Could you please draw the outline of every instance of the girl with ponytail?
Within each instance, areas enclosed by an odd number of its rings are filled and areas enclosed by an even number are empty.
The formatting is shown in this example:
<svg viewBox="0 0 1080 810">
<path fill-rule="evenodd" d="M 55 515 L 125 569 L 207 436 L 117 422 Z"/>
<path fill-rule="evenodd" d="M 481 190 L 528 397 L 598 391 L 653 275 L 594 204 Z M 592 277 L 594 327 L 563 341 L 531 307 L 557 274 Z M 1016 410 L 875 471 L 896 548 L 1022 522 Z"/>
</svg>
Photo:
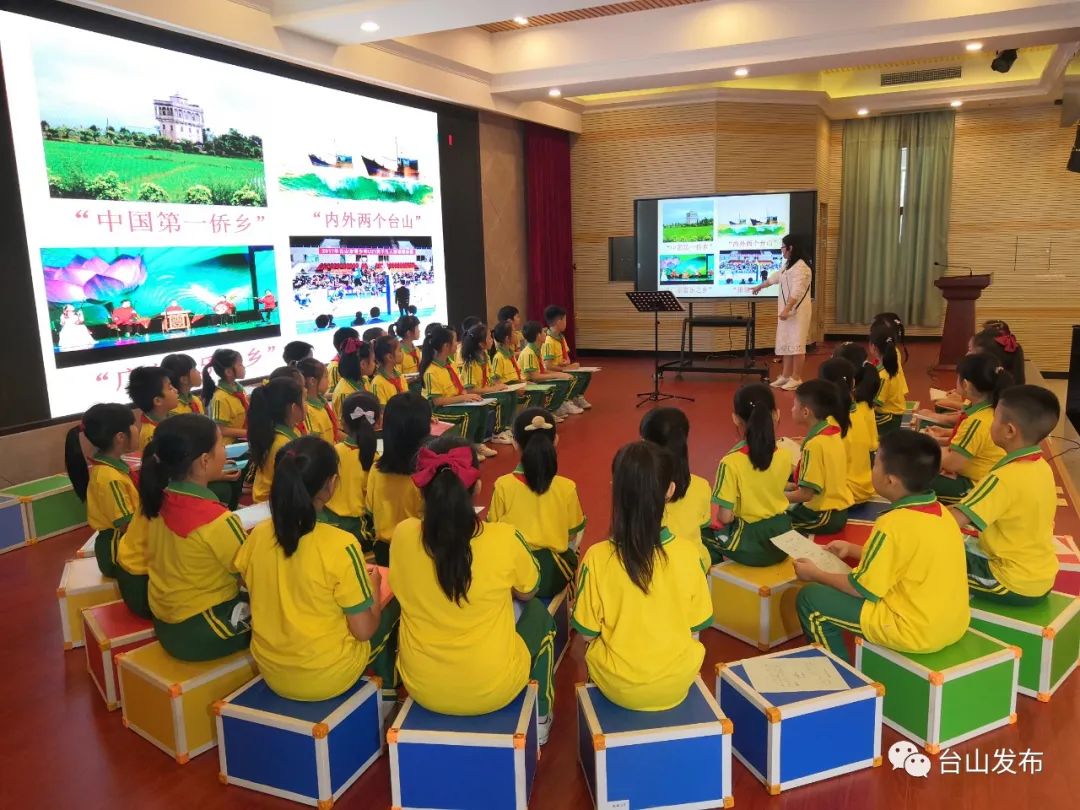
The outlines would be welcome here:
<svg viewBox="0 0 1080 810">
<path fill-rule="evenodd" d="M 455 424 L 455 433 L 471 441 L 480 459 L 498 455 L 495 451 L 483 444 L 494 426 L 495 408 L 483 403 L 481 395 L 467 391 L 452 363 L 454 336 L 448 328 L 438 327 L 430 331 L 424 341 L 419 372 L 423 381 L 423 396 L 429 400 L 436 418 Z"/>
<path fill-rule="evenodd" d="M 226 444 L 246 440 L 247 412 L 249 403 L 247 396 L 239 382 L 247 373 L 240 353 L 231 349 L 223 348 L 215 351 L 210 362 L 204 369 L 202 375 L 202 399 L 209 417 L 218 425 Z M 211 371 L 218 376 L 218 384 L 214 380 Z"/>
<path fill-rule="evenodd" d="M 791 454 L 777 448 L 775 426 L 779 418 L 773 392 L 766 384 L 757 383 L 742 386 L 734 396 L 732 418 L 741 440 L 721 459 L 712 496 L 714 523 L 717 541 L 711 549 L 714 563 L 726 558 L 749 566 L 768 566 L 781 561 L 787 556 L 769 541 L 790 530 L 791 524 L 785 490 L 791 471 Z"/>
<path fill-rule="evenodd" d="M 677 538 L 690 542 L 698 552 L 707 573 L 713 562 L 708 546 L 716 543 L 712 530 L 711 487 L 705 479 L 690 473 L 688 454 L 689 421 L 684 412 L 676 408 L 662 407 L 648 412 L 641 421 L 639 428 L 640 437 L 668 450 L 673 459 L 675 491 L 665 508 L 663 524 Z"/>
<path fill-rule="evenodd" d="M 326 701 L 352 688 L 369 667 L 389 690 L 395 686 L 395 634 L 399 612 L 395 601 L 382 605 L 380 570 L 364 565 L 363 552 L 355 538 L 335 526 L 318 521 L 318 516 L 340 485 L 338 457 L 332 446 L 316 436 L 303 436 L 279 449 L 270 498 L 272 519 L 257 525 L 236 556 L 235 565 L 250 593 L 253 632 L 250 649 L 268 686 L 284 698 L 303 701 Z"/>
<path fill-rule="evenodd" d="M 697 552 L 690 543 L 676 541 L 662 522 L 665 506 L 675 491 L 674 466 L 670 453 L 652 442 L 639 441 L 620 448 L 613 462 L 611 539 L 591 545 L 579 565 L 572 624 L 589 642 L 585 656 L 590 678 L 610 701 L 634 711 L 662 711 L 682 703 L 697 676 L 704 656 L 704 648 L 695 635 L 713 622 L 713 606 Z"/>
<path fill-rule="evenodd" d="M 514 347 L 514 333 L 511 321 L 501 321 L 491 331 L 493 350 L 491 357 L 491 364 L 493 379 L 508 386 L 529 383 L 517 359 Z M 520 393 L 526 408 L 545 407 L 549 404 L 548 400 L 552 399 L 556 389 L 552 386 L 527 385 Z M 555 422 L 565 421 L 562 417 L 556 417 Z"/>
<path fill-rule="evenodd" d="M 519 397 L 517 392 L 506 392 L 506 385 L 495 377 L 490 360 L 489 353 L 493 346 L 492 338 L 486 326 L 482 324 L 475 324 L 464 336 L 461 349 L 462 364 L 461 379 L 466 391 L 472 393 L 479 394 L 485 398 L 495 400 L 495 421 L 493 443 L 511 444 L 513 440 L 512 425 L 516 407 Z"/>
<path fill-rule="evenodd" d="M 187 413 L 164 420 L 145 449 L 139 483 L 142 510 L 148 521 L 147 558 L 149 605 L 153 615 L 156 636 L 168 654 L 185 661 L 212 660 L 247 648 L 250 639 L 249 614 L 246 594 L 241 594 L 232 563 L 246 536 L 239 519 L 217 500 L 207 484 L 224 476 L 225 447 L 219 428 L 207 417 Z"/>
<path fill-rule="evenodd" d="M 366 510 L 373 522 L 375 564 L 389 566 L 390 545 L 395 527 L 403 520 L 421 515 L 423 508 L 422 497 L 410 478 L 415 471 L 418 453 L 430 436 L 432 412 L 428 402 L 417 393 L 407 392 L 391 398 L 383 412 L 383 452 L 377 462 L 369 469 L 365 500 Z"/>
<path fill-rule="evenodd" d="M 898 374 L 902 381 L 902 385 L 906 391 L 908 387 L 903 365 L 909 358 L 909 354 L 906 344 L 906 328 L 898 313 L 886 312 L 875 315 L 871 322 L 871 330 L 875 325 L 884 324 L 892 330 L 898 348 L 897 359 Z"/>
<path fill-rule="evenodd" d="M 352 395 L 343 402 L 343 422 L 346 436 L 343 441 L 335 445 L 340 479 L 339 485 L 327 503 L 320 519 L 351 533 L 359 540 L 365 552 L 372 551 L 372 527 L 365 500 L 369 474 L 377 457 L 377 440 L 375 428 L 381 418 L 382 408 L 374 395 L 365 392 Z"/>
<path fill-rule="evenodd" d="M 796 389 L 792 415 L 794 422 L 808 430 L 802 445 L 801 458 L 786 492 L 787 499 L 792 506 L 789 512 L 794 530 L 812 534 L 833 534 L 842 530 L 847 523 L 847 511 L 854 502 L 847 478 L 847 452 L 843 441 L 851 426 L 851 415 L 835 384 L 822 379 L 806 381 Z"/>
<path fill-rule="evenodd" d="M 314 358 L 309 357 L 298 361 L 294 366 L 302 376 L 305 396 L 304 406 L 305 416 L 304 424 L 306 433 L 318 436 L 332 445 L 342 436 L 340 424 L 332 407 L 325 396 L 329 388 L 329 376 L 325 364 Z"/>
<path fill-rule="evenodd" d="M 290 377 L 279 377 L 255 389 L 252 394 L 248 417 L 248 436 L 250 451 L 250 463 L 255 470 L 252 497 L 256 503 L 265 502 L 269 499 L 277 451 L 287 443 L 299 437 L 297 427 L 303 424 L 305 417 L 304 392 L 300 384 Z"/>
<path fill-rule="evenodd" d="M 1005 455 L 1005 451 L 992 440 L 990 428 L 998 398 L 1003 391 L 1013 385 L 1013 379 L 992 354 L 981 353 L 964 356 L 957 365 L 958 390 L 970 404 L 961 411 L 959 421 L 946 440 L 947 448 L 942 454 L 941 474 L 934 479 L 931 485 L 941 502 L 948 504 L 957 503 L 965 497 L 975 484 L 982 480 Z"/>
<path fill-rule="evenodd" d="M 177 406 L 171 410 L 170 415 L 178 415 L 184 413 L 190 413 L 201 414 L 205 413 L 205 406 L 200 397 L 194 394 L 195 390 L 201 386 L 203 381 L 195 360 L 187 354 L 172 354 L 165 357 L 161 362 L 161 366 L 167 373 L 173 386 L 177 390 L 179 402 Z"/>
<path fill-rule="evenodd" d="M 349 338 L 342 343 L 339 356 L 338 369 L 340 377 L 333 390 L 332 399 L 333 409 L 340 424 L 342 416 L 342 403 L 347 396 L 363 391 L 371 391 L 370 379 L 374 374 L 376 366 L 371 344 L 363 342 L 357 338 Z"/>
<path fill-rule="evenodd" d="M 497 479 L 487 514 L 487 521 L 512 525 L 525 536 L 542 572 L 537 595 L 546 598 L 560 593 L 572 582 L 578 559 L 577 552 L 586 522 L 575 483 L 558 474 L 557 433 L 554 415 L 542 408 L 527 408 L 517 415 L 513 424 L 513 442 L 520 455 L 520 462 L 513 472 Z"/>
<path fill-rule="evenodd" d="M 407 390 L 407 383 L 399 370 L 404 356 L 398 339 L 392 335 L 384 335 L 374 342 L 374 358 L 376 371 L 371 383 L 371 393 L 375 395 L 380 405 L 385 406 L 390 398 Z"/>
<path fill-rule="evenodd" d="M 413 315 L 405 315 L 398 319 L 394 329 L 394 333 L 401 343 L 402 356 L 399 371 L 403 376 L 419 375 L 420 350 L 415 344 L 421 340 L 420 321 Z"/>
<path fill-rule="evenodd" d="M 853 401 L 853 395 L 858 395 L 858 373 L 848 360 L 838 357 L 826 361 L 819 369 L 819 378 L 835 384 L 843 406 L 849 410 L 851 424 L 844 438 L 844 443 L 847 453 L 847 468 L 848 484 L 855 504 L 865 503 L 875 496 L 875 491 L 872 480 L 872 457 L 879 447 L 876 420 L 871 406 L 864 401 Z"/>
<path fill-rule="evenodd" d="M 901 370 L 899 356 L 896 346 L 897 342 L 895 327 L 886 321 L 879 321 L 871 328 L 869 340 L 869 354 L 871 361 L 878 370 L 879 387 L 875 402 L 876 419 L 880 436 L 900 428 L 901 418 L 906 410 L 906 399 L 908 392 L 906 380 Z"/>
<path fill-rule="evenodd" d="M 511 703 L 531 679 L 539 684 L 540 744 L 545 743 L 550 729 L 553 700 L 553 662 L 554 621 L 540 600 L 532 599 L 540 580 L 540 569 L 520 532 L 506 523 L 479 521 L 473 509 L 481 478 L 475 451 L 464 439 L 444 435 L 420 451 L 412 479 L 423 495 L 423 518 L 407 518 L 394 530 L 391 585 L 401 607 L 399 669 L 410 696 L 427 709 L 444 714 L 477 715 L 495 711 Z M 516 623 L 512 597 L 525 601 Z"/>
<path fill-rule="evenodd" d="M 116 550 L 118 542 L 139 508 L 138 492 L 129 467 L 122 457 L 137 450 L 139 446 L 139 433 L 132 410 L 124 405 L 107 403 L 92 406 L 84 415 L 82 422 L 68 431 L 65 441 L 65 466 L 74 491 L 86 505 L 88 523 L 95 532 L 95 556 L 102 575 L 111 578 L 116 576 Z M 89 462 L 83 448 L 83 440 L 94 450 Z"/>
</svg>

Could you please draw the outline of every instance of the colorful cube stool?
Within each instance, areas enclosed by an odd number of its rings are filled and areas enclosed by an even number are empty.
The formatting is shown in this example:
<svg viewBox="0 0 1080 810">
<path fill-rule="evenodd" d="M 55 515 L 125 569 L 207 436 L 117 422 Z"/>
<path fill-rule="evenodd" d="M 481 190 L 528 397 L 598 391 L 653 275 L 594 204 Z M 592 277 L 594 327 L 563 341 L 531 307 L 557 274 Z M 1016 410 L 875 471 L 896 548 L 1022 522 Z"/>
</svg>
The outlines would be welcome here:
<svg viewBox="0 0 1080 810">
<path fill-rule="evenodd" d="M 215 704 L 220 772 L 220 781 L 320 808 L 329 808 L 382 753 L 383 740 L 380 714 L 381 684 L 378 678 L 363 678 L 343 694 L 328 700 L 312 702 L 288 700 L 274 693 L 260 676 Z"/>
<path fill-rule="evenodd" d="M 903 654 L 871 643 L 856 636 L 856 668 L 885 687 L 883 723 L 920 744 L 931 754 L 994 729 L 1016 722 L 1016 695 L 1020 650 L 1002 643 L 978 631 L 970 629 L 958 642 L 932 654 Z"/>
<path fill-rule="evenodd" d="M 1003 605 L 983 598 L 973 597 L 971 605 L 971 627 L 1006 644 L 1014 645 L 1022 651 L 1019 667 L 1018 689 L 1020 693 L 1045 703 L 1076 667 L 1080 651 L 1080 597 L 1052 591 L 1044 601 L 1036 605 L 1024 606 Z"/>
<path fill-rule="evenodd" d="M 82 610 L 83 631 L 86 642 L 87 670 L 110 711 L 120 707 L 120 693 L 116 657 L 149 643 L 155 639 L 152 622 L 135 615 L 123 601 L 117 600 Z"/>
<path fill-rule="evenodd" d="M 890 508 L 891 504 L 883 499 L 874 498 L 873 500 L 860 504 L 855 505 L 848 509 L 848 520 L 869 523 L 873 523 L 882 514 Z"/>
<path fill-rule="evenodd" d="M 124 725 L 173 757 L 180 765 L 217 745 L 215 718 L 212 713 L 212 705 L 253 678 L 256 673 L 254 661 L 248 652 L 241 652 L 208 662 L 185 662 L 171 657 L 157 641 L 118 656 L 120 690 Z"/>
<path fill-rule="evenodd" d="M 713 628 L 721 631 L 763 650 L 767 650 L 802 634 L 796 611 L 795 602 L 801 584 L 796 578 L 791 560 L 784 561 L 768 567 L 752 567 L 729 561 L 719 563 L 710 569 L 709 580 L 714 610 Z"/>
<path fill-rule="evenodd" d="M 881 764 L 881 730 L 884 688 L 820 646 L 811 645 L 717 666 L 716 693 L 722 711 L 734 724 L 732 743 L 734 754 L 773 796 L 782 791 Z M 833 683 L 815 683 L 818 688 L 801 691 L 762 691 L 782 687 L 786 690 L 797 688 L 798 681 L 810 676 L 811 666 L 818 674 L 824 667 Z M 771 677 L 773 682 L 759 682 L 756 689 L 754 678 Z M 829 739 L 835 744 L 822 744 Z"/>
<path fill-rule="evenodd" d="M 1072 595 L 1080 595 L 1080 551 L 1071 535 L 1061 535 L 1054 538 L 1055 551 L 1059 564 L 1059 570 L 1053 590 Z"/>
<path fill-rule="evenodd" d="M 84 642 L 84 633 L 82 615 L 84 609 L 119 599 L 119 590 L 115 580 L 105 578 L 100 572 L 96 560 L 91 558 L 67 560 L 57 592 L 65 650 L 83 646 Z"/>
<path fill-rule="evenodd" d="M 98 536 L 98 532 L 94 532 L 87 540 L 77 551 L 75 555 L 78 558 L 96 558 L 96 541 Z"/>
<path fill-rule="evenodd" d="M 731 784 L 731 752 L 732 726 L 699 676 L 691 686 L 685 699 L 680 705 L 665 711 L 632 711 L 618 706 L 607 699 L 594 684 L 578 684 L 577 689 L 579 758 L 595 807 L 599 810 L 662 808 L 666 810 L 733 807 Z"/>
<path fill-rule="evenodd" d="M 5 495 L 0 495 L 0 554 L 19 548 L 27 544 L 31 535 L 26 519 L 23 503 L 16 497 Z"/>
<path fill-rule="evenodd" d="M 392 806 L 397 810 L 526 810 L 539 757 L 537 702 L 538 686 L 531 681 L 522 692 L 504 708 L 488 714 L 470 717 L 443 715 L 425 709 L 409 697 L 387 733 L 390 757 Z"/>
<path fill-rule="evenodd" d="M 60 474 L 10 487 L 0 490 L 0 495 L 18 498 L 22 502 L 28 533 L 27 542 L 32 543 L 65 533 L 74 529 L 87 525 L 86 505 L 75 493 L 68 476 Z"/>
<path fill-rule="evenodd" d="M 569 646 L 570 629 L 569 618 L 569 587 L 553 597 L 542 599 L 555 623 L 556 631 L 554 646 L 554 662 L 553 669 L 557 670 Z"/>
</svg>

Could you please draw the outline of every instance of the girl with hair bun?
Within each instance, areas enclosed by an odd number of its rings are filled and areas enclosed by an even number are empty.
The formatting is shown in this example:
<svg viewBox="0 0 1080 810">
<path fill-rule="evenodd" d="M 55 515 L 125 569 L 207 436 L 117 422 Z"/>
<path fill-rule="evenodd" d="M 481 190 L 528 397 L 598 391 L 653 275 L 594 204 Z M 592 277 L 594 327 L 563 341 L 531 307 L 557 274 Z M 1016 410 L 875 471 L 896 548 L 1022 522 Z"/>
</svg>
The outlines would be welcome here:
<svg viewBox="0 0 1080 810">
<path fill-rule="evenodd" d="M 550 412 L 541 408 L 528 408 L 519 413 L 513 424 L 513 441 L 520 454 L 519 464 L 512 473 L 497 478 L 487 516 L 487 521 L 511 524 L 523 534 L 540 565 L 541 575 L 537 596 L 548 597 L 558 594 L 572 581 L 577 565 L 577 551 L 586 522 L 575 483 L 558 474 L 558 438 L 555 419 Z"/>
<path fill-rule="evenodd" d="M 366 494 L 370 471 L 378 457 L 375 426 L 380 422 L 382 408 L 374 395 L 364 392 L 349 396 L 343 403 L 343 415 L 346 438 L 335 445 L 340 479 L 338 487 L 327 502 L 320 518 L 353 534 L 360 541 L 365 553 L 372 550 L 373 533 L 371 519 L 366 506 Z"/>
<path fill-rule="evenodd" d="M 773 393 L 769 386 L 757 383 L 742 386 L 735 394 L 732 417 L 741 439 L 720 461 L 712 496 L 714 524 L 718 526 L 716 545 L 710 549 L 716 561 L 724 557 L 745 565 L 767 566 L 781 561 L 787 556 L 769 541 L 792 529 L 784 492 L 792 469 L 790 454 L 777 448 L 775 426 L 779 418 Z"/>
<path fill-rule="evenodd" d="M 207 484 L 222 477 L 226 457 L 224 441 L 216 424 L 202 415 L 186 414 L 165 419 L 144 451 L 139 486 L 143 512 L 149 520 L 147 545 L 148 595 L 157 638 L 169 655 L 185 661 L 211 660 L 248 648 L 250 637 L 249 611 L 246 594 L 241 592 L 231 563 L 247 536 L 239 519 L 217 500 Z"/>
<path fill-rule="evenodd" d="M 869 354 L 871 361 L 878 370 L 880 383 L 878 393 L 875 399 L 875 411 L 879 435 L 885 435 L 900 428 L 901 419 L 906 410 L 907 385 L 901 370 L 895 328 L 887 322 L 880 321 L 871 328 L 869 339 Z"/>
<path fill-rule="evenodd" d="M 278 451 L 270 497 L 271 519 L 257 525 L 235 557 L 235 567 L 249 590 L 253 630 L 250 649 L 268 686 L 284 698 L 303 701 L 325 701 L 349 690 L 368 669 L 382 678 L 387 691 L 395 690 L 395 638 L 399 611 L 394 600 L 381 605 L 379 568 L 367 569 L 361 547 L 353 536 L 334 526 L 319 521 L 317 517 L 339 487 L 339 458 L 333 447 L 318 437 L 305 436 L 287 444 Z"/>
</svg>

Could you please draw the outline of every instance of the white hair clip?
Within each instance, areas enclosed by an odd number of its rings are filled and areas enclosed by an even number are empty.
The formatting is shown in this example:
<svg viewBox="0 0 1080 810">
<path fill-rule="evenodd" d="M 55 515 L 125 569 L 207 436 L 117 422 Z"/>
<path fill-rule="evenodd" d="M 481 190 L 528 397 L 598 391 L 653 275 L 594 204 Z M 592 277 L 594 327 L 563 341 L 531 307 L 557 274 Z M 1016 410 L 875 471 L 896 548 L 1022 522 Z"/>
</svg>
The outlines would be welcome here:
<svg viewBox="0 0 1080 810">
<path fill-rule="evenodd" d="M 374 411 L 366 411 L 359 407 L 354 409 L 350 415 L 352 420 L 359 420 L 361 417 L 367 420 L 369 424 L 374 425 L 376 416 Z"/>
<path fill-rule="evenodd" d="M 550 430 L 554 429 L 554 425 L 547 422 L 543 416 L 535 415 L 528 425 L 524 427 L 524 431 L 529 432 L 540 430 Z"/>
</svg>

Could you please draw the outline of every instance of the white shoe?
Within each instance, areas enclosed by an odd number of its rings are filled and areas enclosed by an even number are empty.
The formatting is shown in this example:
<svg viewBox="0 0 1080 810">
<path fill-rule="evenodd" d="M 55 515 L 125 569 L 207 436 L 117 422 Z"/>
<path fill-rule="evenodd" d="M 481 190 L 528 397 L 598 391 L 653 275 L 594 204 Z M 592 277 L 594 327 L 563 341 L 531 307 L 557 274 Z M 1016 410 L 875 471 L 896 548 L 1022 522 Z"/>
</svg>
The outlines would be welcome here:
<svg viewBox="0 0 1080 810">
<path fill-rule="evenodd" d="M 553 413 L 553 418 L 556 423 L 560 423 L 565 422 L 565 417 L 560 415 L 557 413 Z"/>
<path fill-rule="evenodd" d="M 511 431 L 508 430 L 496 435 L 491 439 L 492 443 L 505 445 L 509 445 L 513 443 L 513 436 Z"/>
<path fill-rule="evenodd" d="M 782 388 L 788 383 L 790 378 L 785 376 L 781 375 L 771 382 L 769 386 L 776 388 Z"/>
<path fill-rule="evenodd" d="M 573 415 L 577 415 L 583 413 L 585 410 L 579 407 L 571 401 L 567 401 L 563 406 L 568 414 Z"/>
<path fill-rule="evenodd" d="M 802 380 L 795 378 L 790 378 L 784 385 L 780 386 L 782 390 L 789 391 L 794 391 L 802 384 Z"/>
<path fill-rule="evenodd" d="M 592 408 L 592 406 L 583 396 L 579 396 L 574 399 L 574 404 L 583 410 L 588 410 Z"/>
<path fill-rule="evenodd" d="M 497 451 L 496 451 L 489 447 L 485 444 L 482 443 L 475 446 L 478 454 L 489 458 L 494 457 L 498 455 Z"/>
<path fill-rule="evenodd" d="M 538 742 L 541 746 L 547 743 L 548 741 L 553 720 L 553 714 L 548 714 L 548 715 L 540 717 L 538 721 Z"/>
</svg>

